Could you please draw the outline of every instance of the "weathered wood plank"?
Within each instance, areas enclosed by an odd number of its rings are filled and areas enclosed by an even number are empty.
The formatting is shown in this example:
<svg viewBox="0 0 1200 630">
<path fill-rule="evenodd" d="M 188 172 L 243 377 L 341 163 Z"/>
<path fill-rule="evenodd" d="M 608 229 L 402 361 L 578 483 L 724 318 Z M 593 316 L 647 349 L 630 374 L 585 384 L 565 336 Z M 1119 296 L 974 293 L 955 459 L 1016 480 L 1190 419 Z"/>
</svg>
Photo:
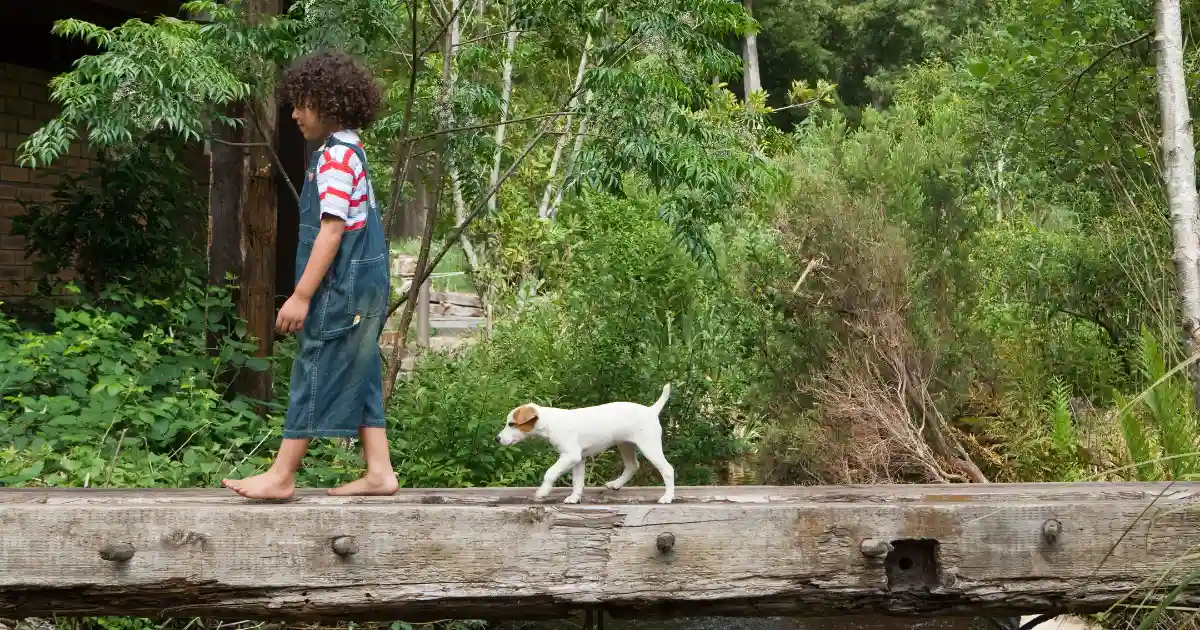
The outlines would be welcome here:
<svg viewBox="0 0 1200 630">
<path fill-rule="evenodd" d="M 1180 561 L 1161 583 L 1168 588 L 1200 562 L 1186 556 L 1200 544 L 1199 483 L 1168 484 L 1083 484 L 678 488 L 676 504 L 656 505 L 660 489 L 587 490 L 584 505 L 532 504 L 532 489 L 406 490 L 391 498 L 337 498 L 306 491 L 287 504 L 256 503 L 211 490 L 0 490 L 0 616 L 112 614 L 281 619 L 344 619 L 525 618 L 557 616 L 598 603 L 618 617 L 690 614 L 822 616 L 874 612 L 914 615 L 1009 615 L 1034 612 L 1103 610 Z M 99 551 L 126 542 L 136 551 L 127 562 L 104 560 Z M 861 549 L 866 538 L 893 544 L 887 557 L 868 557 Z M 333 551 L 333 539 L 352 535 L 358 552 L 344 558 Z M 1046 521 L 1059 522 L 1062 531 L 1052 542 L 1042 533 Z M 1189 588 L 1184 601 L 1200 604 L 1200 593 Z M 663 533 L 675 539 L 669 551 L 660 551 Z"/>
</svg>

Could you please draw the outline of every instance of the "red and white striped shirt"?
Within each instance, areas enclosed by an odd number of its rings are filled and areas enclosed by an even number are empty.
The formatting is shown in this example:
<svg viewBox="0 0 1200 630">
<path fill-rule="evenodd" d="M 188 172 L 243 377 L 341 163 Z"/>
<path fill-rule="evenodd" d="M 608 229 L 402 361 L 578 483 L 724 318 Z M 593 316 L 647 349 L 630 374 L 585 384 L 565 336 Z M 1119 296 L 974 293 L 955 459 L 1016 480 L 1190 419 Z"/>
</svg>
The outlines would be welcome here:
<svg viewBox="0 0 1200 630">
<path fill-rule="evenodd" d="M 317 165 L 316 180 L 319 194 L 321 214 L 336 216 L 344 221 L 346 232 L 365 228 L 369 205 L 373 205 L 374 199 L 373 188 L 367 177 L 364 165 L 355 151 L 342 144 L 335 144 L 323 150 Z M 333 134 L 335 139 L 362 147 L 358 133 L 351 130 L 342 130 Z"/>
</svg>

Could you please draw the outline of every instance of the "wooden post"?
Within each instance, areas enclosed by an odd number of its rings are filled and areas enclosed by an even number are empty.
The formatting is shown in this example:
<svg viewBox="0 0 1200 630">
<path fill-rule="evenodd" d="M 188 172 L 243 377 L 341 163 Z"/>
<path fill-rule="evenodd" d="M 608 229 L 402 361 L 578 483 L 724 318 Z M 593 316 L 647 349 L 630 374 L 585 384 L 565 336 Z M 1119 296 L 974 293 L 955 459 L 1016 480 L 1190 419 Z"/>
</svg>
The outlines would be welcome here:
<svg viewBox="0 0 1200 630">
<path fill-rule="evenodd" d="M 419 347 L 428 348 L 430 345 L 430 284 L 432 279 L 427 279 L 421 286 L 418 293 L 417 314 L 417 342 Z"/>
<path fill-rule="evenodd" d="M 262 147 L 235 147 L 213 142 L 211 149 L 209 271 L 209 282 L 223 283 L 226 273 L 234 273 L 238 285 L 237 312 L 246 322 L 248 332 L 259 340 L 255 356 L 266 357 L 272 355 L 275 317 L 275 265 L 277 230 L 278 194 L 270 152 Z M 261 102 L 244 102 L 230 108 L 230 113 L 246 121 L 239 133 L 226 129 L 218 130 L 219 137 L 243 143 L 274 143 L 277 120 L 277 105 L 272 95 Z M 235 391 L 262 400 L 270 400 L 272 376 L 270 370 L 260 372 L 244 369 L 236 375 L 233 382 Z M 281 12 L 281 0 L 248 0 L 248 19 L 252 22 Z"/>
<path fill-rule="evenodd" d="M 226 274 L 237 276 L 237 282 L 241 281 L 243 262 L 241 243 L 241 214 L 244 149 L 215 141 L 210 143 L 210 178 L 209 191 L 210 219 L 208 249 L 208 282 L 215 285 L 225 284 Z M 214 124 L 214 132 L 218 139 L 229 141 L 240 141 L 242 137 L 237 130 L 218 124 Z M 234 118 L 242 115 L 243 107 L 239 103 L 226 108 L 225 115 Z"/>
<path fill-rule="evenodd" d="M 243 211 L 242 215 L 245 258 L 239 313 L 246 319 L 248 332 L 260 341 L 255 356 L 270 357 L 273 350 L 275 315 L 275 272 L 278 211 L 278 194 L 270 151 L 260 146 L 246 151 Z M 269 92 L 263 101 L 253 103 L 247 114 L 247 135 L 267 144 L 274 145 L 278 111 L 273 93 Z M 270 369 L 262 371 L 243 370 L 238 379 L 237 391 L 261 400 L 269 400 L 272 395 L 272 375 Z M 252 24 L 281 12 L 281 0 L 249 0 L 247 4 L 248 18 Z"/>
<path fill-rule="evenodd" d="M 1199 482 L 1164 483 L 958 484 L 804 487 L 678 487 L 674 504 L 658 505 L 661 488 L 586 489 L 581 505 L 561 504 L 570 488 L 559 487 L 544 504 L 533 501 L 533 488 L 411 489 L 386 498 L 331 497 L 320 490 L 303 491 L 287 506 L 249 502 L 223 490 L 0 489 L 0 618 L 117 615 L 320 621 L 340 619 L 425 621 L 438 619 L 563 617 L 596 606 L 615 618 L 697 615 L 820 617 L 875 613 L 911 616 L 988 616 L 1101 611 L 1118 604 L 1151 605 L 1200 570 Z M 1200 605 L 1200 588 L 1182 588 L 1176 606 Z"/>
<path fill-rule="evenodd" d="M 416 163 L 410 171 L 410 177 L 416 178 L 416 194 L 410 202 L 405 204 L 405 212 L 404 221 L 406 228 L 400 234 L 402 238 L 409 238 L 409 230 L 415 231 L 415 237 L 419 238 L 423 232 L 431 196 L 427 184 L 427 175 L 425 171 L 425 160 Z M 419 287 L 417 296 L 416 313 L 417 343 L 418 347 L 429 347 L 429 281 Z M 420 274 L 420 270 L 415 268 L 414 277 L 411 281 L 415 282 Z"/>
</svg>

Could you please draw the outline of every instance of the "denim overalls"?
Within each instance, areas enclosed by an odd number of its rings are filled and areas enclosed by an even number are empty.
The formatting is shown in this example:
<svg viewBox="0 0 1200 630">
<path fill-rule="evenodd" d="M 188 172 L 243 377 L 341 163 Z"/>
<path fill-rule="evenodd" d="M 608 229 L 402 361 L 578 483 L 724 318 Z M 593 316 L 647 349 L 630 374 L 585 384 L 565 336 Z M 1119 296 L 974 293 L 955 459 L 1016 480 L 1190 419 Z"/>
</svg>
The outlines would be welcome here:
<svg viewBox="0 0 1200 630">
<path fill-rule="evenodd" d="M 367 220 L 364 227 L 345 231 L 333 262 L 312 298 L 304 325 L 298 334 L 299 348 L 291 373 L 289 404 L 283 438 L 350 437 L 357 435 L 360 427 L 384 427 L 385 423 L 382 396 L 382 369 L 379 340 L 387 313 L 390 289 L 387 246 L 373 193 L 368 200 Z M 300 199 L 299 235 L 295 266 L 296 282 L 302 277 L 321 226 L 319 191 L 316 181 L 316 170 L 323 150 L 338 144 L 348 147 L 357 154 L 370 181 L 365 152 L 358 146 L 331 136 L 311 157 Z"/>
</svg>

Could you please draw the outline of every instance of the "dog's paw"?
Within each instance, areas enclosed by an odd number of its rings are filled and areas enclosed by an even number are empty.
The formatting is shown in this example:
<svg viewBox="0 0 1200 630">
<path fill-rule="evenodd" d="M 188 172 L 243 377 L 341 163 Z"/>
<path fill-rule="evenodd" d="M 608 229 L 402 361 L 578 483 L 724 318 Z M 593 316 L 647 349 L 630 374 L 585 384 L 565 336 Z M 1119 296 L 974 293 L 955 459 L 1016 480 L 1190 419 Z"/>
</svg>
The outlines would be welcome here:
<svg viewBox="0 0 1200 630">
<path fill-rule="evenodd" d="M 665 495 L 659 499 L 656 503 L 663 504 L 669 504 L 673 502 L 673 495 Z"/>
<path fill-rule="evenodd" d="M 568 504 L 576 504 L 580 503 L 581 499 L 581 495 L 572 494 L 564 499 L 563 503 Z"/>
<path fill-rule="evenodd" d="M 605 487 L 610 490 L 614 491 L 619 490 L 623 487 L 623 484 L 619 483 L 616 480 L 605 483 Z"/>
<path fill-rule="evenodd" d="M 534 498 L 540 500 L 545 499 L 550 493 L 550 488 L 541 487 L 534 493 Z"/>
</svg>

